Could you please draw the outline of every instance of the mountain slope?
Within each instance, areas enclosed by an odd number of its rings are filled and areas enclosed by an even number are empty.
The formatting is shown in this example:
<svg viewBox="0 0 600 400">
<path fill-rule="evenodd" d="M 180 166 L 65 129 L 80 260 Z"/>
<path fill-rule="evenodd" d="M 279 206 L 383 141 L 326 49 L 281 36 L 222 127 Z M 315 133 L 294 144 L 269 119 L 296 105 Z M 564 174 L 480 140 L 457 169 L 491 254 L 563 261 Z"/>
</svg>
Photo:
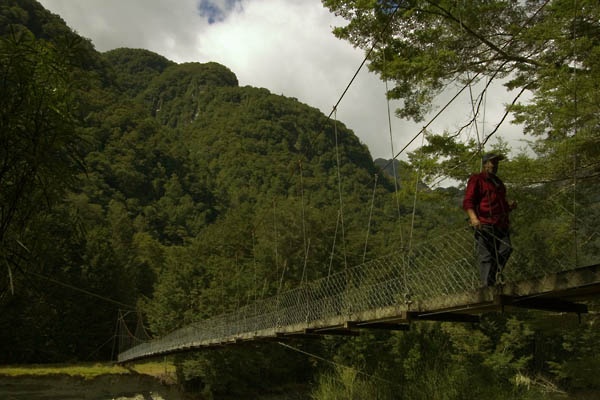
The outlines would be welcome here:
<svg viewBox="0 0 600 400">
<path fill-rule="evenodd" d="M 377 170 L 366 147 L 341 123 L 335 124 L 316 109 L 262 88 L 239 87 L 236 75 L 226 67 L 213 62 L 177 64 L 157 54 L 141 49 L 117 49 L 102 54 L 34 0 L 11 0 L 0 7 L 2 45 L 56 50 L 58 71 L 70 100 L 60 115 L 66 122 L 59 131 L 77 143 L 52 150 L 47 157 L 61 157 L 75 151 L 78 161 L 64 170 L 57 197 L 49 207 L 24 207 L 24 211 L 36 208 L 38 215 L 6 241 L 22 243 L 28 252 L 24 258 L 9 257 L 17 277 L 2 276 L 2 302 L 12 310 L 4 316 L 18 332 L 4 338 L 6 362 L 58 361 L 86 357 L 112 334 L 118 308 L 145 300 L 154 332 L 171 329 L 186 321 L 231 308 L 257 291 L 258 281 L 267 295 L 280 285 L 293 286 L 303 279 L 318 277 L 361 259 L 373 177 Z M 344 198 L 347 257 L 331 244 L 336 242 L 340 198 Z M 181 294 L 165 300 L 159 293 L 173 282 L 181 283 L 170 290 Z M 40 119 L 40 135 L 51 135 L 55 130 L 46 128 L 47 119 Z M 98 357 L 111 357 L 106 346 L 96 353 Z M 20 125 L 2 126 L 9 136 Z M 40 353 L 39 338 L 51 337 Z M 256 264 L 255 273 L 242 272 L 250 264 Z M 183 274 L 181 266 L 190 264 L 189 274 Z M 383 196 L 389 191 L 382 185 L 378 189 Z M 201 264 L 189 254 L 201 255 Z M 35 272 L 36 284 L 27 284 Z M 4 66 L 17 60 L 6 57 Z M 183 276 L 186 283 L 172 279 Z M 231 279 L 221 279 L 225 272 Z"/>
</svg>

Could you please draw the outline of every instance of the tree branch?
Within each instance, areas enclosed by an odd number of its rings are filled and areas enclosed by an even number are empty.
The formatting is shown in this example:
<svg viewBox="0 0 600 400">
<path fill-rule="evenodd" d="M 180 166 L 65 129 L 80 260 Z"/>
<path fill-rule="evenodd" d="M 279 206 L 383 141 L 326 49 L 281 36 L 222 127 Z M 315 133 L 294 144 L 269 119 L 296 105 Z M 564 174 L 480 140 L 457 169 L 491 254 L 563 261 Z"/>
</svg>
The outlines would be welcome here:
<svg viewBox="0 0 600 400">
<path fill-rule="evenodd" d="M 507 53 L 504 49 L 508 44 L 514 40 L 514 35 L 504 45 L 500 47 L 483 36 L 473 30 L 461 20 L 455 16 L 449 11 L 438 4 L 430 0 L 427 0 L 428 3 L 442 12 L 443 16 L 459 25 L 462 28 L 470 35 L 478 40 L 502 56 L 505 60 L 525 63 L 531 65 L 538 67 L 543 65 L 537 61 L 520 56 Z"/>
</svg>

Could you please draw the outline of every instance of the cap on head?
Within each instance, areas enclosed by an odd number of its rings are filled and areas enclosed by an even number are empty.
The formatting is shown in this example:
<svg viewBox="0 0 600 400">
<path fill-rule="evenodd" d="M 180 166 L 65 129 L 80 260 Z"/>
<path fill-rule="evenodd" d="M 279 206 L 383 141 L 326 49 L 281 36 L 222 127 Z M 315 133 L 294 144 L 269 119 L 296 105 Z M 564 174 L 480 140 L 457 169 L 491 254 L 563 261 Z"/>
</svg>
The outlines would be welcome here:
<svg viewBox="0 0 600 400">
<path fill-rule="evenodd" d="M 482 162 L 484 165 L 487 161 L 491 160 L 495 160 L 494 159 L 499 161 L 504 159 L 504 156 L 500 154 L 492 153 L 486 153 L 488 154 L 484 154 L 482 158 Z"/>
</svg>

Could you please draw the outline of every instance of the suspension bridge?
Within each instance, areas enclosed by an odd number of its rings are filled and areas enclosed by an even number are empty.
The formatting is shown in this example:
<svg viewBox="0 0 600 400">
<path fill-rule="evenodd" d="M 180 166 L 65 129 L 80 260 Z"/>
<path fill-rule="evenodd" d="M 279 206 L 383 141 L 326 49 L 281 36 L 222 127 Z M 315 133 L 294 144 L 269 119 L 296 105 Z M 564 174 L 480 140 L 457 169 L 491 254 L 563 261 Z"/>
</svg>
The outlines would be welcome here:
<svg viewBox="0 0 600 400">
<path fill-rule="evenodd" d="M 259 340 L 283 340 L 287 338 L 310 337 L 321 335 L 358 335 L 362 329 L 407 330 L 413 321 L 428 320 L 466 322 L 478 322 L 481 313 L 521 308 L 581 314 L 588 312 L 587 305 L 581 301 L 600 295 L 600 267 L 597 250 L 599 235 L 594 232 L 583 243 L 565 242 L 558 248 L 549 249 L 536 259 L 516 250 L 502 274 L 502 283 L 493 287 L 481 287 L 476 260 L 472 230 L 467 228 L 457 230 L 415 246 L 364 263 L 275 296 L 248 304 L 233 312 L 217 316 L 182 327 L 162 337 L 147 341 L 140 341 L 130 334 L 121 333 L 121 351 L 118 356 L 118 362 L 122 363 L 150 357 Z"/>
<path fill-rule="evenodd" d="M 588 312 L 587 300 L 600 296 L 600 237 L 595 226 L 573 226 L 572 235 L 566 240 L 537 241 L 530 249 L 515 249 L 496 286 L 481 288 L 472 228 L 452 229 L 446 234 L 372 260 L 311 282 L 307 282 L 292 290 L 250 303 L 231 312 L 193 323 L 151 340 L 139 340 L 121 319 L 118 362 L 123 363 L 140 359 L 252 341 L 283 340 L 287 338 L 312 337 L 323 335 L 358 335 L 362 329 L 407 330 L 413 322 L 426 320 L 464 322 L 477 322 L 483 313 L 514 309 L 535 309 L 553 312 L 583 314 Z M 420 136 L 424 138 L 426 129 L 467 87 L 472 105 L 484 103 L 487 86 L 477 98 L 473 98 L 471 84 L 478 80 L 479 72 L 469 79 L 459 92 L 396 154 L 391 142 L 393 161 Z M 374 40 L 363 61 L 330 113 L 328 119 L 334 115 L 342 99 L 378 42 Z M 503 122 L 503 117 L 494 130 L 481 141 L 477 130 L 479 152 Z M 399 6 L 388 15 L 388 21 L 378 37 L 383 36 Z M 476 127 L 479 111 L 473 106 L 471 123 Z M 388 97 L 387 112 L 390 125 L 390 105 Z M 573 189 L 577 182 L 575 170 L 573 178 Z M 337 155 L 337 124 L 335 133 Z M 587 219 L 587 224 L 593 224 L 593 219 Z M 386 61 L 382 51 L 384 70 Z M 576 221 L 574 209 L 571 216 Z"/>
</svg>

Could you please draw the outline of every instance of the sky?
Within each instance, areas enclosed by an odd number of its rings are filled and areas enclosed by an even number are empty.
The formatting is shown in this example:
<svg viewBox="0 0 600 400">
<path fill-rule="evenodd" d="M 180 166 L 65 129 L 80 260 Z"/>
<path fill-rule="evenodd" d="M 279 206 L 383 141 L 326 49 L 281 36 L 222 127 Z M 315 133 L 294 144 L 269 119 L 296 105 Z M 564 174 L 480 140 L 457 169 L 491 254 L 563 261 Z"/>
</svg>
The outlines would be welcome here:
<svg viewBox="0 0 600 400">
<path fill-rule="evenodd" d="M 58 15 L 78 34 L 91 40 L 97 50 L 102 52 L 122 47 L 147 49 L 178 63 L 189 62 L 218 62 L 236 73 L 240 86 L 264 87 L 275 94 L 292 97 L 329 115 L 363 61 L 365 52 L 333 36 L 332 28 L 346 24 L 344 20 L 332 14 L 317 0 L 38 0 L 45 8 Z M 414 139 L 407 151 L 417 148 L 422 142 L 421 129 L 435 113 L 423 122 L 418 124 L 396 118 L 393 114 L 399 103 L 388 103 L 385 96 L 385 84 L 364 65 L 332 116 L 352 130 L 369 149 L 373 158 L 390 159 Z M 429 129 L 439 133 L 445 130 L 454 131 L 470 118 L 471 104 L 467 89 L 447 110 L 434 120 Z M 509 94 L 498 88 L 486 99 L 485 118 L 478 125 L 479 135 L 491 131 L 501 117 L 504 105 L 512 99 Z M 505 123 L 498 133 L 515 148 L 522 147 L 521 127 Z M 437 102 L 441 107 L 460 89 L 456 88 L 445 92 Z M 473 130 L 464 135 L 475 135 L 477 131 Z M 406 151 L 397 158 L 406 159 Z M 388 106 L 392 117 L 388 120 Z"/>
</svg>

